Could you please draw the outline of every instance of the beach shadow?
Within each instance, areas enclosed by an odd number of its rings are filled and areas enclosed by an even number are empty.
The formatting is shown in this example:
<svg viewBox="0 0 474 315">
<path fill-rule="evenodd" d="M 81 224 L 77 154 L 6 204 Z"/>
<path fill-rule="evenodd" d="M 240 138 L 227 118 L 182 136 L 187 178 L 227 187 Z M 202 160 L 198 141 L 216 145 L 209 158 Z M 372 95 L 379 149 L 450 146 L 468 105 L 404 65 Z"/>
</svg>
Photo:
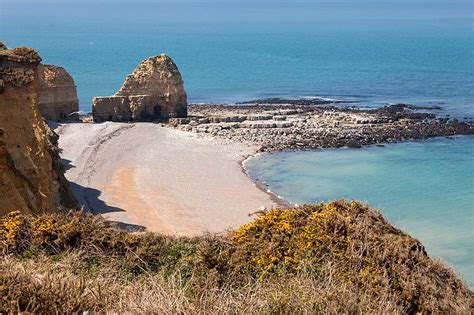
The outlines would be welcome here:
<svg viewBox="0 0 474 315">
<path fill-rule="evenodd" d="M 109 205 L 99 198 L 102 192 L 96 189 L 82 186 L 73 182 L 69 182 L 69 185 L 75 196 L 78 200 L 81 206 L 85 207 L 85 210 L 89 211 L 94 214 L 102 214 L 114 212 L 125 212 L 125 210 L 120 208 Z"/>
<path fill-rule="evenodd" d="M 54 121 L 46 120 L 46 124 L 52 129 L 54 130 L 61 125 L 59 124 L 61 123 Z"/>
<path fill-rule="evenodd" d="M 124 209 L 109 205 L 104 201 L 100 199 L 101 191 L 93 188 L 83 186 L 69 180 L 69 187 L 78 201 L 80 207 L 83 207 L 85 211 L 89 212 L 96 215 L 100 215 L 108 213 L 119 212 L 127 212 Z M 106 220 L 121 229 L 131 232 L 141 232 L 146 230 L 145 226 L 116 221 Z M 66 172 L 67 171 L 76 167 L 71 160 L 60 158 L 60 162 Z M 56 128 L 61 124 L 71 124 L 84 123 L 79 121 L 70 121 L 58 123 L 49 121 L 50 127 Z"/>
<path fill-rule="evenodd" d="M 63 166 L 65 172 L 66 171 L 72 168 L 76 168 L 75 167 L 72 163 L 71 165 L 71 161 L 67 159 L 60 158 L 60 162 Z"/>
<path fill-rule="evenodd" d="M 85 187 L 73 182 L 69 182 L 70 188 L 77 199 L 80 205 L 84 207 L 85 210 L 90 212 L 94 214 L 103 214 L 117 212 L 126 212 L 125 210 L 118 207 L 111 206 L 107 204 L 107 203 L 100 199 L 101 191 L 89 187 Z M 139 225 L 131 224 L 122 222 L 114 221 L 108 221 L 114 223 L 118 227 L 127 231 L 134 232 L 141 231 L 145 231 L 146 227 Z"/>
<path fill-rule="evenodd" d="M 80 120 L 66 120 L 56 121 L 46 120 L 46 122 L 49 127 L 54 130 L 60 126 L 62 125 L 73 124 L 84 124 L 86 123 Z"/>
<path fill-rule="evenodd" d="M 117 227 L 128 232 L 142 232 L 146 231 L 146 228 L 143 226 L 134 224 L 126 223 L 118 221 L 108 221 Z"/>
</svg>

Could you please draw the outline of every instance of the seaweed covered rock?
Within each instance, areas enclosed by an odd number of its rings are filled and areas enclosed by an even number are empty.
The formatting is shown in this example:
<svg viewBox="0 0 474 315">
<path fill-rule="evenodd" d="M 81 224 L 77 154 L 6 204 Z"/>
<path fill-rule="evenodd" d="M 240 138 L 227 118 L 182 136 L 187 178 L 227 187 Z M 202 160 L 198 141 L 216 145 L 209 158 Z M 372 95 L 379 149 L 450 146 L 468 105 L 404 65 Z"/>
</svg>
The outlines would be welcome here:
<svg viewBox="0 0 474 315">
<path fill-rule="evenodd" d="M 38 109 L 38 69 L 41 59 L 37 52 L 30 48 L 20 47 L 20 48 L 0 50 L 0 211 L 0 215 L 12 211 L 32 212 L 36 213 L 55 208 L 60 204 L 74 206 L 74 199 L 70 193 L 59 162 L 59 156 L 55 145 L 56 139 L 54 134 L 45 123 Z"/>
<path fill-rule="evenodd" d="M 176 65 L 169 56 L 162 54 L 162 55 L 151 57 L 144 60 L 131 74 L 127 76 L 123 85 L 120 89 L 114 96 L 106 97 L 95 97 L 93 101 L 93 116 L 95 121 L 102 121 L 106 120 L 119 121 L 130 121 L 153 120 L 163 118 L 187 117 L 187 99 L 181 75 Z"/>
<path fill-rule="evenodd" d="M 52 65 L 39 65 L 39 110 L 45 119 L 54 121 L 76 119 L 78 118 L 79 105 L 76 88 L 73 78 L 69 74 L 64 68 Z"/>
</svg>

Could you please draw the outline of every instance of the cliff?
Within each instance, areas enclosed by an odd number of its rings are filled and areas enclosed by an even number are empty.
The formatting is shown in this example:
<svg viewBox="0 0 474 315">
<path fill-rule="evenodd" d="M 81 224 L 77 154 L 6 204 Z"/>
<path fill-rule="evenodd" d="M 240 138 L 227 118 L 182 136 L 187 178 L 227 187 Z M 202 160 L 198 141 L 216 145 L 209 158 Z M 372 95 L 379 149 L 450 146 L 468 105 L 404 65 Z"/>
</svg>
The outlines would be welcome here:
<svg viewBox="0 0 474 315">
<path fill-rule="evenodd" d="M 38 69 L 39 75 L 39 110 L 45 119 L 53 121 L 78 118 L 79 105 L 76 88 L 73 78 L 69 74 L 64 68 L 52 65 L 39 65 Z"/>
<path fill-rule="evenodd" d="M 119 121 L 129 121 L 152 120 L 163 118 L 165 119 L 173 117 L 187 117 L 187 97 L 184 88 L 182 77 L 176 65 L 169 56 L 163 55 L 151 57 L 144 60 L 131 74 L 127 76 L 123 85 L 114 96 L 106 97 L 95 97 L 93 101 L 93 116 L 95 121 L 102 121 L 106 120 Z"/>
<path fill-rule="evenodd" d="M 46 125 L 38 109 L 38 89 L 39 83 L 38 70 L 41 60 L 40 56 L 32 49 L 22 47 L 13 49 L 0 49 L 0 197 L 0 215 L 12 211 L 30 212 L 35 213 L 56 208 L 60 205 L 71 206 L 75 203 L 63 174 L 56 145 L 57 137 Z"/>
</svg>

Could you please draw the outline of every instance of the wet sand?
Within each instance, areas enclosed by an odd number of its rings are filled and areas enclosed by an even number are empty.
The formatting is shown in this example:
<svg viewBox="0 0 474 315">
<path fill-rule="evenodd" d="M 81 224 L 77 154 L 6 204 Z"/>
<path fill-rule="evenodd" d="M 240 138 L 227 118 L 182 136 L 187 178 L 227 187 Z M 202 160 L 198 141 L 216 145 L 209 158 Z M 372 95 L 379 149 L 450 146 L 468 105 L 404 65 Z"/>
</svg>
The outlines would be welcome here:
<svg viewBox="0 0 474 315">
<path fill-rule="evenodd" d="M 206 138 L 199 138 L 194 134 L 161 126 L 153 123 L 123 123 L 107 122 L 102 124 L 79 123 L 64 124 L 57 127 L 55 131 L 60 134 L 59 144 L 66 167 L 66 176 L 81 203 L 88 209 L 101 214 L 107 219 L 118 222 L 133 229 L 141 229 L 168 234 L 193 236 L 205 233 L 219 233 L 253 220 L 249 215 L 263 207 L 271 208 L 277 204 L 271 196 L 257 187 L 242 170 L 240 162 L 248 156 L 255 153 L 257 148 L 241 144 Z"/>
</svg>

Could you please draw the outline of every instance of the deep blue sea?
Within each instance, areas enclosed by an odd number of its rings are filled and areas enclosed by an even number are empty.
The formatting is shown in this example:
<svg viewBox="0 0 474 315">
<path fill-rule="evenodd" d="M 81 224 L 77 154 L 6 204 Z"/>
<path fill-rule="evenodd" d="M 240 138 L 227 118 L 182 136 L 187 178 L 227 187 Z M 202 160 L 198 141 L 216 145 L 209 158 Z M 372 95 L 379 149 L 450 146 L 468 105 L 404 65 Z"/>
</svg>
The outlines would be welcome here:
<svg viewBox="0 0 474 315">
<path fill-rule="evenodd" d="M 90 111 L 93 96 L 113 95 L 125 78 L 145 57 L 167 52 L 174 60 L 182 73 L 189 100 L 195 102 L 230 103 L 253 98 L 272 97 L 322 97 L 360 101 L 360 106 L 370 107 L 402 102 L 418 105 L 435 104 L 444 108 L 438 115 L 474 119 L 474 42 L 471 0 L 241 0 L 141 0 L 137 1 L 125 0 L 0 0 L 0 40 L 11 46 L 29 46 L 37 49 L 45 62 L 65 67 L 75 79 L 82 111 Z M 474 286 L 472 230 L 474 226 L 473 175 L 473 137 L 465 137 L 452 140 L 445 139 L 392 145 L 381 148 L 347 149 L 278 154 L 260 157 L 250 164 L 251 174 L 266 181 L 272 190 L 291 201 L 301 203 L 344 197 L 361 199 L 380 208 L 390 221 L 423 241 L 432 256 L 442 258 L 457 269 Z"/>
</svg>

